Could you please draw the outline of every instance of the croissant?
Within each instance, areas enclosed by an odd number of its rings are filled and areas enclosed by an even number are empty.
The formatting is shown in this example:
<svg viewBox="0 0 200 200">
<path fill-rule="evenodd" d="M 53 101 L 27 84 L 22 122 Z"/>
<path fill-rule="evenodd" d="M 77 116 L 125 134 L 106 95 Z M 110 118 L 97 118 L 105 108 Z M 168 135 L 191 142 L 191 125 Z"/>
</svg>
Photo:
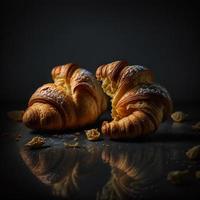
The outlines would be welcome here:
<svg viewBox="0 0 200 200">
<path fill-rule="evenodd" d="M 105 121 L 102 125 L 101 130 L 103 134 L 107 135 L 111 138 L 115 139 L 122 138 L 134 138 L 138 136 L 146 135 L 156 131 L 160 123 L 166 119 L 170 114 L 172 110 L 172 102 L 169 94 L 166 89 L 159 85 L 154 83 L 153 75 L 151 71 L 145 67 L 137 65 L 129 66 L 126 61 L 116 61 L 109 64 L 102 65 L 98 68 L 96 72 L 96 76 L 98 80 L 102 81 L 102 87 L 104 91 L 107 95 L 111 97 L 112 113 L 113 121 L 109 122 Z"/>
<path fill-rule="evenodd" d="M 78 128 L 94 122 L 107 107 L 107 97 L 104 93 L 99 83 L 91 73 L 84 69 L 80 68 L 74 64 L 70 63 L 61 66 L 57 66 L 53 68 L 51 73 L 54 83 L 48 83 L 37 89 L 30 99 L 28 105 L 28 107 L 23 116 L 23 121 L 26 126 L 33 129 L 54 130 L 60 130 L 70 128 Z"/>
</svg>

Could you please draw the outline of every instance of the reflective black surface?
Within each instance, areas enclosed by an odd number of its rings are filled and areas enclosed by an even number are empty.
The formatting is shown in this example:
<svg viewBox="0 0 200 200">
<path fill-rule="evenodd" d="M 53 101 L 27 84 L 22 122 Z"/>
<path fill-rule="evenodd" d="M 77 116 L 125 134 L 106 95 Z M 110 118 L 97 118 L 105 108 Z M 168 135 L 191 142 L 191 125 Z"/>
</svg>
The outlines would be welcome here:
<svg viewBox="0 0 200 200">
<path fill-rule="evenodd" d="M 0 167 L 1 187 L 1 191 L 0 195 L 9 198 L 34 198 L 39 197 L 51 199 L 63 198 L 72 199 L 147 199 L 158 198 L 167 199 L 171 198 L 196 199 L 200 199 L 200 180 L 195 179 L 191 174 L 191 180 L 185 182 L 181 185 L 172 185 L 166 178 L 169 171 L 174 170 L 181 170 L 188 169 L 193 175 L 196 170 L 200 170 L 200 161 L 191 161 L 186 158 L 185 153 L 189 148 L 200 143 L 200 132 L 191 130 L 191 124 L 198 122 L 198 109 L 190 107 L 185 108 L 189 116 L 187 121 L 180 124 L 169 121 L 163 123 L 155 134 L 144 138 L 137 139 L 130 141 L 112 141 L 105 139 L 95 142 L 91 142 L 86 139 L 83 130 L 80 136 L 76 136 L 73 131 L 62 134 L 38 132 L 34 132 L 24 126 L 23 124 L 10 121 L 6 118 L 5 112 L 1 112 L 1 120 L 2 124 L 1 129 L 0 149 L 1 161 Z M 44 148 L 35 150 L 30 150 L 23 145 L 36 135 L 41 135 L 45 137 L 47 141 Z M 74 138 L 78 138 L 79 148 L 66 148 L 63 142 L 75 143 Z M 16 142 L 16 137 L 20 133 L 22 137 Z M 103 116 L 107 119 L 107 114 Z M 7 110 L 6 107 L 1 110 Z M 99 123 L 93 126 L 99 126 Z"/>
</svg>

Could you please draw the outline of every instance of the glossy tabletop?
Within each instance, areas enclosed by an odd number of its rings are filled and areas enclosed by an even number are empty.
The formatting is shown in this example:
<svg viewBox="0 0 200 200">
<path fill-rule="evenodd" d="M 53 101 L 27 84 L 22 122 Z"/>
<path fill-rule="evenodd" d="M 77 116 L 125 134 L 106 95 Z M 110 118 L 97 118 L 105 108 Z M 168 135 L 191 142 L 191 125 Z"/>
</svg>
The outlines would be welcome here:
<svg viewBox="0 0 200 200">
<path fill-rule="evenodd" d="M 1 191 L 0 195 L 9 198 L 34 198 L 39 197 L 51 199 L 58 199 L 62 198 L 71 199 L 147 199 L 158 198 L 167 199 L 171 198 L 194 199 L 200 199 L 200 180 L 197 180 L 194 176 L 195 171 L 200 170 L 200 161 L 191 161 L 186 157 L 185 152 L 190 148 L 196 145 L 200 144 L 200 132 L 192 130 L 191 125 L 200 120 L 200 115 L 198 119 L 198 108 L 187 107 L 186 111 L 189 115 L 188 120 L 183 123 L 174 123 L 170 120 L 162 123 L 156 133 L 146 137 L 127 141 L 112 141 L 108 139 L 104 139 L 94 142 L 88 141 L 85 136 L 84 130 L 66 131 L 63 133 L 56 132 L 52 133 L 33 131 L 27 128 L 21 123 L 13 122 L 6 118 L 6 111 L 11 109 L 9 106 L 2 108 L 1 119 L 0 153 L 1 159 L 0 163 Z M 179 185 L 176 185 L 167 180 L 167 175 L 170 171 L 186 169 L 191 172 L 191 178 Z M 32 137 L 40 135 L 46 138 L 46 142 L 43 148 L 32 150 L 24 146 Z M 99 119 L 98 123 L 88 128 L 99 127 L 101 123 L 104 119 L 110 118 L 107 113 Z M 74 143 L 78 142 L 78 147 L 69 148 L 64 146 L 64 143 Z M 17 141 L 16 137 L 20 135 L 21 136 Z M 180 108 L 184 111 L 184 106 Z"/>
</svg>

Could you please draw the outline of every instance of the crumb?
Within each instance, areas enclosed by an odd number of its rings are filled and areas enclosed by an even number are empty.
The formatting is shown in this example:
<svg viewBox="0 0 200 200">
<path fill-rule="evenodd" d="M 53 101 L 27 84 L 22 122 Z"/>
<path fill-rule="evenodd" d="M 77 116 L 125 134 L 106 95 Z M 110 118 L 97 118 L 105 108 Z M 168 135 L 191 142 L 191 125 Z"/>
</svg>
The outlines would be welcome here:
<svg viewBox="0 0 200 200">
<path fill-rule="evenodd" d="M 17 135 L 16 133 L 15 140 L 18 141 L 19 141 L 22 136 L 19 132 Z"/>
<path fill-rule="evenodd" d="M 80 148 L 80 146 L 78 142 L 71 144 L 73 143 L 68 143 L 64 142 L 64 146 L 67 148 Z"/>
<path fill-rule="evenodd" d="M 184 171 L 178 170 L 177 171 L 173 171 L 169 172 L 167 176 L 167 180 L 171 182 L 173 184 L 179 184 L 183 183 L 185 179 L 189 176 L 189 171 L 187 170 L 182 170 Z"/>
<path fill-rule="evenodd" d="M 186 156 L 191 160 L 195 160 L 200 158 L 200 145 L 196 145 L 198 146 L 195 146 L 191 148 L 186 152 Z"/>
<path fill-rule="evenodd" d="M 90 130 L 86 130 L 85 132 L 88 140 L 92 141 L 96 141 L 100 139 L 100 132 L 96 129 L 92 129 Z"/>
<path fill-rule="evenodd" d="M 199 170 L 195 172 L 195 177 L 200 180 L 200 170 Z"/>
<path fill-rule="evenodd" d="M 24 145 L 30 148 L 34 149 L 42 147 L 42 146 L 45 142 L 45 138 L 38 136 L 37 136 L 33 138 L 27 143 Z"/>
<path fill-rule="evenodd" d="M 23 117 L 24 111 L 22 110 L 17 110 L 15 111 L 11 111 L 7 112 L 7 115 L 9 118 L 10 119 L 17 122 L 21 122 Z"/>
<path fill-rule="evenodd" d="M 197 124 L 192 125 L 192 129 L 196 130 L 200 130 L 200 121 L 196 123 Z"/>
<path fill-rule="evenodd" d="M 172 118 L 174 122 L 181 122 L 185 120 L 188 115 L 184 113 L 181 111 L 177 111 L 171 114 L 171 118 Z"/>
</svg>

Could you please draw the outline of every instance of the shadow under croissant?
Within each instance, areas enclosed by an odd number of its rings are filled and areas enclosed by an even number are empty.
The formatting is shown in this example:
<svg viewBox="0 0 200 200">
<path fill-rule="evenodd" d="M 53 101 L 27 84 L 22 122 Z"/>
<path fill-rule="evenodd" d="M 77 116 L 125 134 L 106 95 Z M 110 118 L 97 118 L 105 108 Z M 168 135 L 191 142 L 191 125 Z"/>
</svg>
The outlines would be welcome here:
<svg viewBox="0 0 200 200">
<path fill-rule="evenodd" d="M 97 127 L 100 131 L 101 127 L 101 126 L 103 122 L 104 121 L 109 121 L 111 120 L 111 116 L 109 112 L 108 111 L 104 112 L 101 116 L 99 116 L 95 122 L 96 123 L 92 123 L 84 127 L 77 128 L 71 129 L 61 130 L 57 131 L 59 130 L 32 130 L 31 133 L 34 134 L 48 135 L 61 134 L 72 134 L 78 132 L 83 132 L 83 130 L 87 130 L 95 128 L 96 129 Z"/>
<path fill-rule="evenodd" d="M 162 160 L 162 149 L 158 149 L 157 146 L 151 146 L 147 148 L 136 149 L 132 148 L 128 150 L 122 146 L 121 147 L 120 152 L 117 144 L 113 144 L 112 148 L 101 148 L 94 145 L 90 146 L 94 150 L 82 151 L 75 149 L 67 149 L 59 147 L 55 147 L 44 149 L 37 151 L 30 151 L 32 150 L 22 148 L 20 152 L 22 158 L 33 174 L 43 183 L 51 187 L 54 195 L 58 196 L 74 198 L 76 195 L 80 195 L 83 190 L 85 190 L 85 185 L 91 186 L 98 184 L 97 190 L 90 190 L 85 191 L 87 194 L 94 193 L 97 199 L 107 199 L 107 197 L 117 199 L 124 199 L 128 197 L 133 197 L 139 195 L 143 190 L 151 185 L 155 185 L 161 176 Z M 107 179 L 102 180 L 102 172 Z M 152 172 L 157 171 L 157 176 Z"/>
<path fill-rule="evenodd" d="M 136 143 L 155 142 L 172 142 L 195 141 L 200 141 L 200 134 L 198 134 L 193 130 L 192 129 L 191 125 L 187 123 L 172 123 L 169 121 L 165 121 L 167 122 L 162 123 L 157 131 L 152 133 L 149 133 L 149 135 L 139 137 L 131 139 L 129 138 L 122 138 L 119 140 L 111 139 L 114 141 L 116 141 L 120 143 Z"/>
</svg>

